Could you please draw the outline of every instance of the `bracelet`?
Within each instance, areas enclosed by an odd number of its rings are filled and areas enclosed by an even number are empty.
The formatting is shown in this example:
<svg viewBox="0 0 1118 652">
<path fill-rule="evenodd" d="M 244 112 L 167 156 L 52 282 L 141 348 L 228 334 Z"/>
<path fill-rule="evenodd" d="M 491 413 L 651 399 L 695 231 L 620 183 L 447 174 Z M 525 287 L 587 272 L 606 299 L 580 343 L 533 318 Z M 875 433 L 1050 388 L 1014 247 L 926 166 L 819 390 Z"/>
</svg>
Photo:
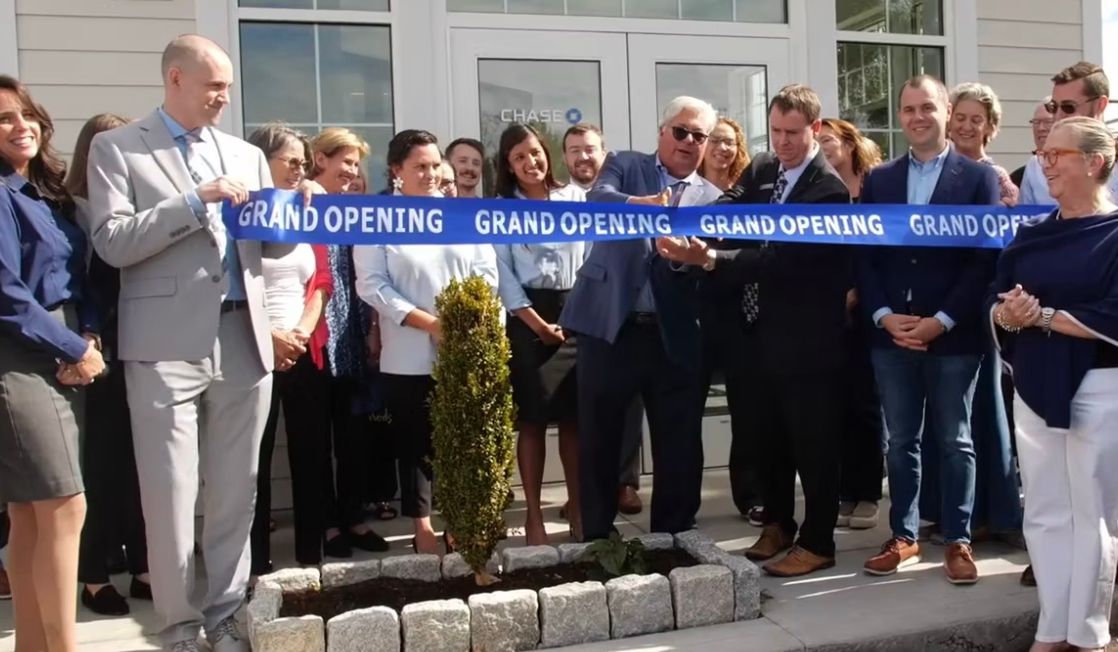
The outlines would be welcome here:
<svg viewBox="0 0 1118 652">
<path fill-rule="evenodd" d="M 1015 326 L 1011 324 L 1005 319 L 1001 309 L 995 309 L 994 316 L 994 320 L 997 326 L 1010 333 L 1017 333 L 1022 330 L 1022 326 L 1018 325 Z"/>
</svg>

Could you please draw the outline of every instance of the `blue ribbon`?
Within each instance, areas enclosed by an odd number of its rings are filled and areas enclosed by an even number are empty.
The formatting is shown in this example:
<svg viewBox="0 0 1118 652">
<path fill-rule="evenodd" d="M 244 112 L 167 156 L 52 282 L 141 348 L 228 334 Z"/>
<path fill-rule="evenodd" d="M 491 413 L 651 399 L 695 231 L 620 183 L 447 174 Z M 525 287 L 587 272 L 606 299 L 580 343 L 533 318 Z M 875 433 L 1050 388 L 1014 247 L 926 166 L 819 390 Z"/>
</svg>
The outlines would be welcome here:
<svg viewBox="0 0 1118 652">
<path fill-rule="evenodd" d="M 673 208 L 650 207 L 635 204 L 488 199 L 451 199 L 381 195 L 317 195 L 305 210 L 301 194 L 272 189 L 253 192 L 247 204 L 223 206 L 223 220 L 234 238 L 274 242 L 348 245 L 371 244 L 499 244 L 617 240 L 665 236 L 687 236 L 829 244 L 980 248 L 1001 249 L 1012 239 L 1020 222 L 1051 213 L 1051 207 L 1035 206 L 869 205 L 730 204 Z"/>
</svg>

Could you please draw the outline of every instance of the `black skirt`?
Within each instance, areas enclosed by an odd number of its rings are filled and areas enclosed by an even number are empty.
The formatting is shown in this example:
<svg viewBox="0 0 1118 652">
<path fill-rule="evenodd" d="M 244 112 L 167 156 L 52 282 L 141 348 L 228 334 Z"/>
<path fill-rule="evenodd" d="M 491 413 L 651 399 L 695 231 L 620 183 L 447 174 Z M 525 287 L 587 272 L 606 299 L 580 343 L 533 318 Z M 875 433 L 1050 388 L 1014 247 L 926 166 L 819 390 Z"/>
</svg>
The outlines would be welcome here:
<svg viewBox="0 0 1118 652">
<path fill-rule="evenodd" d="M 562 345 L 555 346 L 543 344 L 537 335 L 517 316 L 510 316 L 507 327 L 512 353 L 510 365 L 514 398 L 517 408 L 517 421 L 540 424 L 577 419 L 577 392 L 575 368 L 577 343 L 571 333 Z M 524 288 L 534 310 L 548 323 L 557 323 L 569 290 Z"/>
</svg>

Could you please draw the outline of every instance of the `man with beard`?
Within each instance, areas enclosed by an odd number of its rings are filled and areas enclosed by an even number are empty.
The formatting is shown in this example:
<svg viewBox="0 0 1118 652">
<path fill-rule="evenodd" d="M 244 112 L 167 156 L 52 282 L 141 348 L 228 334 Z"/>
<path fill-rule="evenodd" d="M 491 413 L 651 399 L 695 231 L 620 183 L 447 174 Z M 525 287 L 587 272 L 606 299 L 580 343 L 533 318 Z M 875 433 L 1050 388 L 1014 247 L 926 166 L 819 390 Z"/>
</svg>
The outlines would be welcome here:
<svg viewBox="0 0 1118 652">
<path fill-rule="evenodd" d="M 596 124 L 580 123 L 572 126 L 566 131 L 562 140 L 564 161 L 568 169 L 571 183 L 587 191 L 593 187 L 607 155 L 602 130 Z M 638 491 L 640 479 L 640 446 L 642 442 L 644 409 L 639 397 L 633 401 L 626 416 L 623 440 L 622 463 L 618 493 L 618 508 L 621 513 L 629 515 L 639 514 L 644 508 Z"/>
<path fill-rule="evenodd" d="M 460 138 L 453 141 L 447 146 L 445 159 L 450 163 L 454 171 L 457 189 L 457 198 L 477 198 L 482 196 L 481 189 L 481 180 L 485 155 L 484 146 L 480 141 L 472 138 Z"/>
</svg>

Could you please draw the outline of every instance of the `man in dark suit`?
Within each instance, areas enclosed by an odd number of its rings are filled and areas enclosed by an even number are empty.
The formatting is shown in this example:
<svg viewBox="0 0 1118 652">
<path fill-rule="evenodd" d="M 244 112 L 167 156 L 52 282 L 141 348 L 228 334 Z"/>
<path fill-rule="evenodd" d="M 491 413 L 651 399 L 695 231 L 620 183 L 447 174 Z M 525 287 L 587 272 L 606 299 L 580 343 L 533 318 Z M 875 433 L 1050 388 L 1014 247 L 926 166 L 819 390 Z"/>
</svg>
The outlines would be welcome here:
<svg viewBox="0 0 1118 652">
<path fill-rule="evenodd" d="M 833 534 L 839 503 L 839 445 L 844 412 L 843 365 L 849 252 L 845 246 L 788 242 L 718 241 L 715 264 L 704 283 L 737 306 L 732 322 L 738 336 L 731 339 L 729 388 L 746 426 L 736 430 L 732 447 L 756 454 L 764 511 L 762 537 L 745 553 L 752 560 L 774 560 L 763 566 L 766 573 L 787 578 L 834 566 L 835 546 Z M 781 89 L 769 103 L 770 139 L 775 152 L 759 154 L 718 204 L 849 204 L 848 187 L 829 165 L 815 139 L 821 127 L 821 103 L 815 91 L 797 83 Z M 798 471 L 802 481 L 806 505 L 804 521 L 796 540 L 795 479 Z M 677 258 L 681 262 L 699 262 L 698 254 Z M 665 242 L 665 255 L 673 255 L 672 242 Z M 738 441 L 743 430 L 751 434 L 747 442 Z M 791 552 L 779 559 L 773 558 L 791 547 Z"/>
<path fill-rule="evenodd" d="M 636 395 L 644 397 L 652 438 L 654 467 L 651 530 L 674 533 L 691 528 L 700 503 L 702 459 L 696 271 L 660 258 L 649 238 L 597 243 L 580 269 L 559 321 L 563 328 L 579 334 L 578 359 L 581 506 L 585 540 L 609 537 L 618 504 L 618 476 L 626 411 Z M 591 201 L 685 206 L 711 203 L 720 195 L 718 189 L 695 172 L 705 151 L 707 137 L 716 123 L 716 113 L 708 103 L 688 96 L 673 99 L 664 110 L 656 154 L 622 152 L 611 154 L 588 197 Z"/>
<path fill-rule="evenodd" d="M 871 351 L 890 437 L 887 461 L 891 500 L 890 519 L 892 538 L 863 566 L 868 574 L 887 575 L 919 559 L 920 438 L 933 436 L 941 451 L 941 524 L 946 543 L 944 568 L 949 582 L 970 585 L 979 579 L 970 547 L 970 519 L 974 501 L 975 455 L 970 428 L 970 411 L 979 365 L 987 344 L 981 307 L 985 291 L 992 278 L 996 251 L 954 248 L 878 247 L 859 250 L 857 275 L 860 303 L 875 326 Z M 946 141 L 946 127 L 952 110 L 942 81 L 922 75 L 903 84 L 899 98 L 899 119 L 911 149 L 905 155 L 872 170 L 863 181 L 862 203 L 907 204 L 993 205 L 999 203 L 999 183 L 993 168 L 958 155 Z"/>
</svg>

